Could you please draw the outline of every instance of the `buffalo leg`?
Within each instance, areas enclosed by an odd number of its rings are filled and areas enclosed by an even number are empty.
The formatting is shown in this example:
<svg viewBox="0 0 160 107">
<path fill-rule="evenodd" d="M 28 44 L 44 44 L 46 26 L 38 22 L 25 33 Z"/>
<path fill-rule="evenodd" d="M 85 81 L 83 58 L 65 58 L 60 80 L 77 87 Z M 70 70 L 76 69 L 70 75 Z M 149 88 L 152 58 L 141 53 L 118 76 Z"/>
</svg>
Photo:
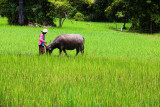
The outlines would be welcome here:
<svg viewBox="0 0 160 107">
<path fill-rule="evenodd" d="M 76 56 L 77 56 L 79 52 L 79 48 L 76 48 Z"/>
<path fill-rule="evenodd" d="M 64 53 L 68 56 L 65 49 L 63 49 Z"/>
<path fill-rule="evenodd" d="M 83 56 L 84 52 L 84 45 L 81 45 L 80 50 Z"/>
<path fill-rule="evenodd" d="M 62 51 L 62 49 L 59 49 L 59 55 L 61 55 Z"/>
</svg>

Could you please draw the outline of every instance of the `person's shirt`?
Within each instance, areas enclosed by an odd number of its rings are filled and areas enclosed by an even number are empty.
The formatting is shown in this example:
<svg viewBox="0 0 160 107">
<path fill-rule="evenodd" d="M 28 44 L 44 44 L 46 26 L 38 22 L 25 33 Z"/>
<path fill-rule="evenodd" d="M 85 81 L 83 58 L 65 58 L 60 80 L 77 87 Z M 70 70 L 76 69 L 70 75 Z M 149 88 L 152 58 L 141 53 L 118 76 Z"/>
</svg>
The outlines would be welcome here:
<svg viewBox="0 0 160 107">
<path fill-rule="evenodd" d="M 45 35 L 41 33 L 39 36 L 40 37 L 39 41 L 39 45 L 45 46 L 45 43 L 41 41 L 44 40 L 45 42 Z"/>
</svg>

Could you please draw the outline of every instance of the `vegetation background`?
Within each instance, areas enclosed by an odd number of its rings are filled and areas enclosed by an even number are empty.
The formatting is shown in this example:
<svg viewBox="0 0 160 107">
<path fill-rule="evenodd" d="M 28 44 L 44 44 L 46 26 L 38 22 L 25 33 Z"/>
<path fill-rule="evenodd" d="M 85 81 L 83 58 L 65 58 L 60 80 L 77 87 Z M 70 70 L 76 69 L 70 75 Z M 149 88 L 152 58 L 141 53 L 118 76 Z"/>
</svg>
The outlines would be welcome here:
<svg viewBox="0 0 160 107">
<path fill-rule="evenodd" d="M 54 27 L 48 28 L 48 33 L 46 36 L 46 41 L 48 42 L 60 34 L 74 33 L 78 33 L 84 36 L 85 40 L 85 53 L 83 58 L 80 53 L 77 57 L 74 57 L 76 53 L 75 51 L 67 51 L 69 58 L 64 55 L 58 56 L 58 49 L 54 50 L 51 56 L 44 55 L 39 57 L 38 52 L 38 42 L 40 31 L 44 28 L 40 27 L 16 26 L 11 26 L 7 24 L 7 18 L 0 18 L 0 58 L 0 106 L 73 106 L 153 106 L 160 107 L 160 91 L 159 93 L 160 86 L 159 82 L 160 78 L 160 51 L 159 44 L 160 46 L 159 33 L 153 35 L 147 34 L 132 33 L 125 31 L 121 32 L 113 29 L 116 28 L 116 24 L 112 23 L 82 22 L 74 21 L 66 20 L 62 28 Z M 120 28 L 123 23 L 118 23 L 118 28 Z M 127 24 L 126 26 L 128 29 L 131 24 Z M 54 22 L 57 24 L 60 22 Z"/>
<path fill-rule="evenodd" d="M 50 25 L 55 26 L 55 20 L 58 16 L 59 20 L 59 27 L 63 26 L 64 19 L 69 18 L 73 19 L 74 18 L 77 20 L 93 21 L 97 22 L 122 22 L 124 23 L 123 27 L 125 30 L 125 23 L 129 22 L 133 24 L 130 26 L 130 30 L 133 31 L 141 32 L 146 33 L 155 33 L 160 31 L 160 4 L 159 0 L 105 0 L 28 0 L 1 0 L 0 3 L 0 14 L 3 16 L 7 17 L 8 19 L 9 24 L 12 24 L 27 25 L 31 23 L 34 25 L 40 24 L 41 25 Z M 76 18 L 76 14 L 80 14 L 79 19 Z"/>
<path fill-rule="evenodd" d="M 149 106 L 160 107 L 160 102 L 160 43 L 159 34 L 160 28 L 160 2 L 157 0 L 78 0 L 0 0 L 0 28 L 0 88 L 0 106 L 3 107 L 28 106 L 26 107 L 35 106 L 103 106 Z M 46 37 L 46 42 L 53 41 L 59 34 L 81 34 L 85 39 L 85 44 L 84 57 L 80 54 L 75 58 L 76 51 L 67 51 L 69 58 L 64 55 L 58 56 L 59 52 L 57 48 L 54 50 L 51 56 L 46 55 L 40 56 L 38 54 L 38 45 L 39 35 L 46 26 L 48 30 Z M 123 27 L 123 32 L 119 31 Z"/>
</svg>

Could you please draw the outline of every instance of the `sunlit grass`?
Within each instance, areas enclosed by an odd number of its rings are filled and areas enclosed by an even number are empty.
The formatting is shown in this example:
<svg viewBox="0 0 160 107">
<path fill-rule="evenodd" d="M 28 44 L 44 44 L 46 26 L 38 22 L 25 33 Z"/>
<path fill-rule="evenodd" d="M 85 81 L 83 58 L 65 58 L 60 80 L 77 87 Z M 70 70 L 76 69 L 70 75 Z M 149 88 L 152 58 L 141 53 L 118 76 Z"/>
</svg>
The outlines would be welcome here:
<svg viewBox="0 0 160 107">
<path fill-rule="evenodd" d="M 0 106 L 28 106 L 26 107 L 35 106 L 107 106 L 160 106 L 160 92 L 159 94 L 160 86 L 160 41 L 158 35 L 160 34 L 153 35 L 130 33 L 126 31 L 122 32 L 111 29 L 109 28 L 116 25 L 114 23 L 76 22 L 73 24 L 68 20 L 66 20 L 62 28 L 47 28 L 49 32 L 46 36 L 46 41 L 48 42 L 60 34 L 75 33 L 83 35 L 85 39 L 85 52 L 83 58 L 81 54 L 74 58 L 76 51 L 67 51 L 70 57 L 66 57 L 63 53 L 60 57 L 58 49 L 54 50 L 51 56 L 44 55 L 39 57 L 38 52 L 38 45 L 39 35 L 43 29 L 39 27 L 17 26 L 11 26 L 7 25 L 7 19 L 0 18 L 0 70 Z M 121 26 L 120 22 L 117 26 Z M 126 25 L 130 27 L 130 24 Z"/>
</svg>

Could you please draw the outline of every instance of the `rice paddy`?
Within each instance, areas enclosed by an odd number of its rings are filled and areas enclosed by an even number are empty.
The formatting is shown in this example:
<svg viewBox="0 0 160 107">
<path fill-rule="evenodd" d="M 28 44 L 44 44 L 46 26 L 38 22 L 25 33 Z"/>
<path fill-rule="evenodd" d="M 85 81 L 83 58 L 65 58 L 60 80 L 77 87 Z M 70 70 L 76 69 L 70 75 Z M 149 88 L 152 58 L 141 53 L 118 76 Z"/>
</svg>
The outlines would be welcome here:
<svg viewBox="0 0 160 107">
<path fill-rule="evenodd" d="M 38 47 L 39 35 L 44 28 L 40 27 L 18 26 L 11 26 L 7 24 L 7 19 L 3 18 L 0 18 L 0 70 L 0 106 L 2 107 L 9 106 L 7 107 L 24 106 L 28 107 L 33 106 L 57 106 L 83 107 L 90 106 L 88 107 L 114 106 L 149 106 L 160 107 L 160 46 L 160 34 L 151 34 L 153 35 L 126 32 L 126 29 L 122 32 L 114 30 L 116 25 L 113 23 L 81 22 L 77 22 L 71 23 L 70 20 L 66 20 L 62 28 L 53 27 L 47 28 L 49 32 L 47 33 L 46 38 L 47 44 L 61 34 L 80 34 L 85 37 L 84 56 L 80 54 L 75 58 L 76 50 L 71 51 L 67 51 L 69 57 L 65 56 L 65 54 L 59 55 L 59 50 L 55 49 L 51 56 L 46 55 L 38 56 Z M 122 23 L 118 23 L 119 29 Z M 127 27 L 131 26 L 128 22 Z"/>
</svg>

